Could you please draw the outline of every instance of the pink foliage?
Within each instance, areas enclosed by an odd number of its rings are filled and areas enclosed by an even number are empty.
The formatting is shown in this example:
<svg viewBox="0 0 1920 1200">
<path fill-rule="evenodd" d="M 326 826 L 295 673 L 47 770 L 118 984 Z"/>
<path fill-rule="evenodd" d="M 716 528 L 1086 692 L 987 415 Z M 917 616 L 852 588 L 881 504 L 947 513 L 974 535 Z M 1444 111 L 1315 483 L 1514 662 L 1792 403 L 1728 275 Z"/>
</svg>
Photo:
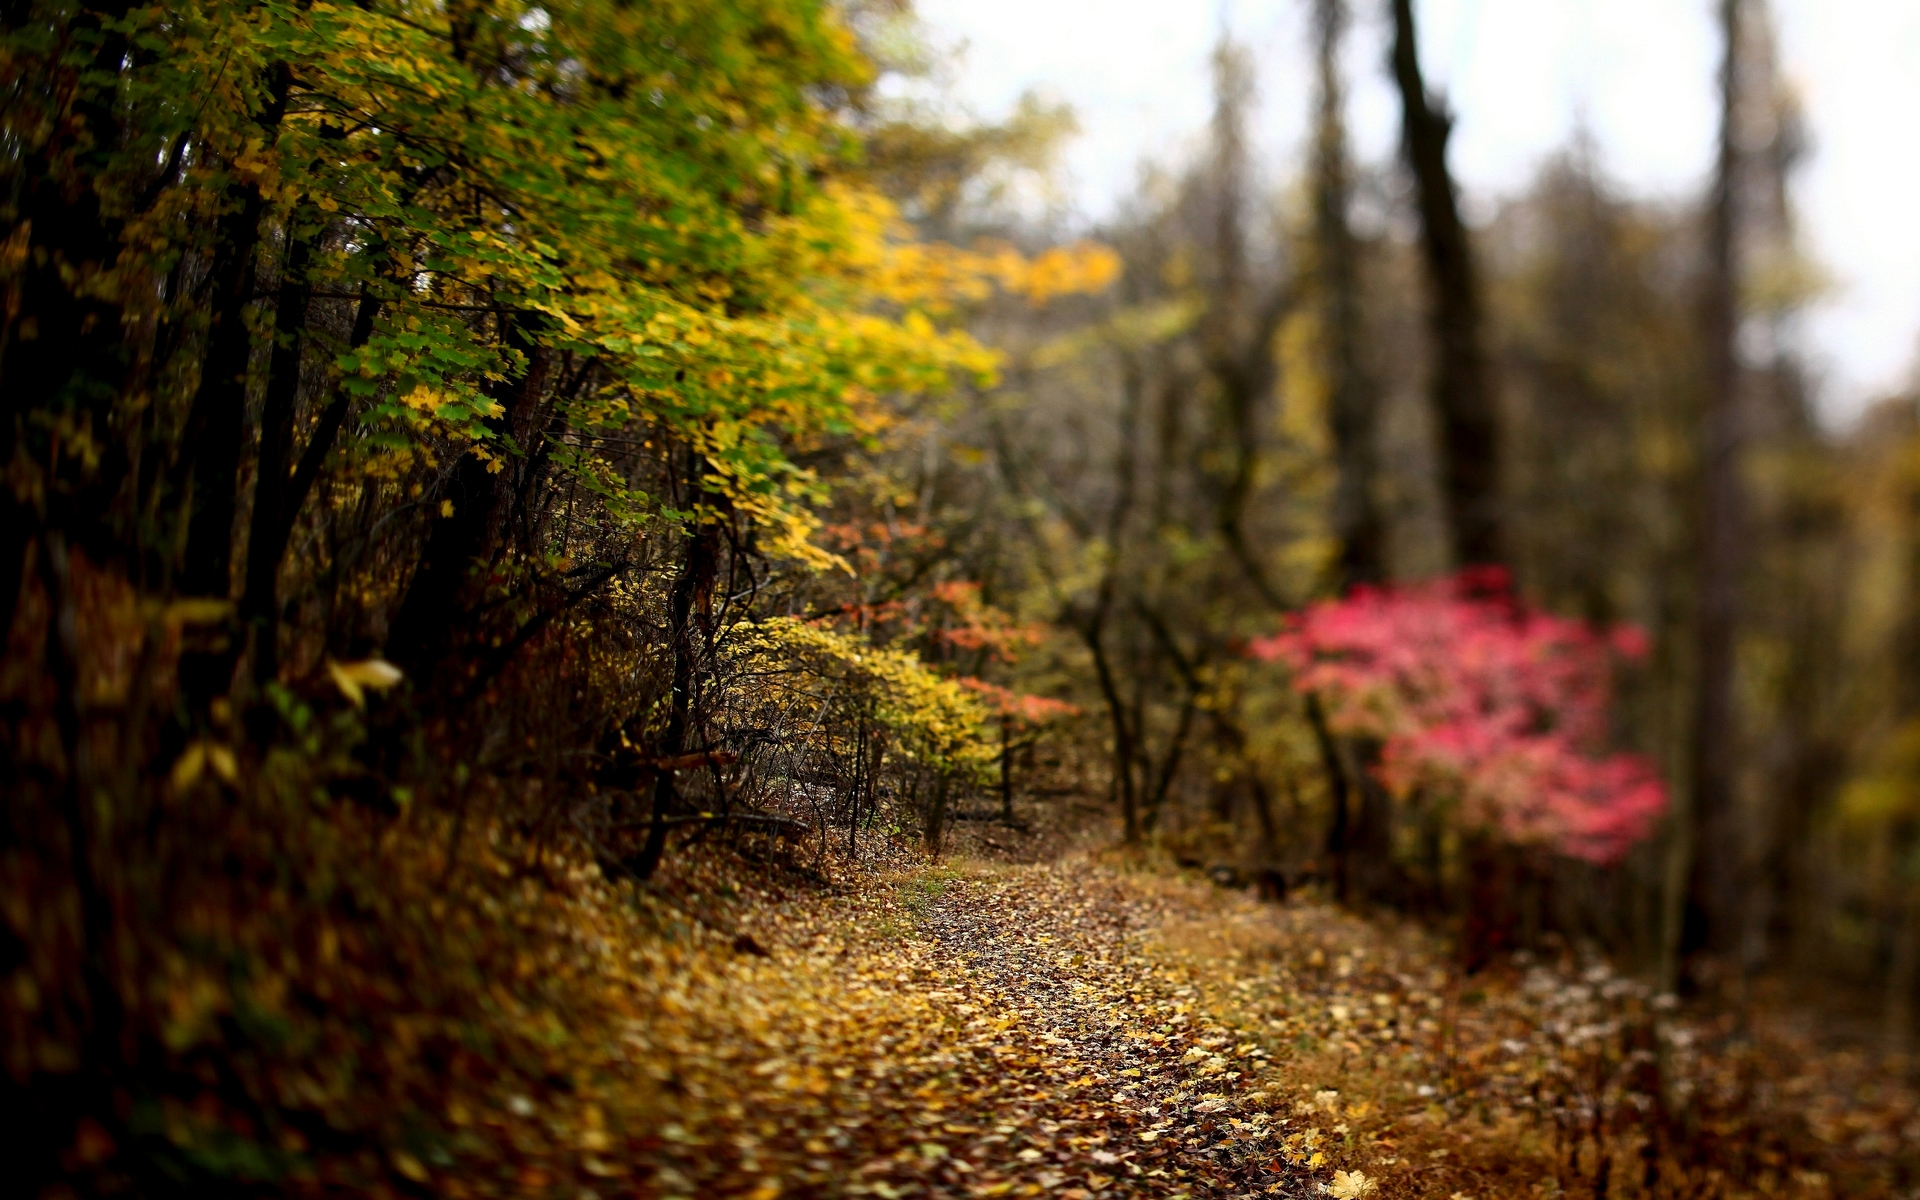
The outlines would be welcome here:
<svg viewBox="0 0 1920 1200">
<path fill-rule="evenodd" d="M 1630 627 L 1606 631 L 1531 609 L 1511 597 L 1504 571 L 1495 568 L 1404 588 L 1357 588 L 1344 599 L 1318 604 L 1291 619 L 1283 632 L 1250 645 L 1251 655 L 1291 666 L 1295 689 L 1320 696 L 1335 732 L 1380 740 L 1379 780 L 1395 793 L 1450 799 L 1466 827 L 1495 830 L 1515 842 L 1543 843 L 1592 862 L 1613 863 L 1649 832 L 1666 805 L 1665 789 L 1651 763 L 1639 756 L 1604 752 L 1616 660 L 1644 656 L 1646 637 Z"/>
</svg>

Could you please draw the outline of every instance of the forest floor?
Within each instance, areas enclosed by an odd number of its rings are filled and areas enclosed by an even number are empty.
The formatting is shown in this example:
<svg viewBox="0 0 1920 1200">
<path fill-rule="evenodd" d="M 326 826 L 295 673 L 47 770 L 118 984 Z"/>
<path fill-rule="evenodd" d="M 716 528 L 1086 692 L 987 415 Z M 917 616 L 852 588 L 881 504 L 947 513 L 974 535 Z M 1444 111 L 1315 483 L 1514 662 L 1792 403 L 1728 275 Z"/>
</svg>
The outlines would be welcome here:
<svg viewBox="0 0 1920 1200">
<path fill-rule="evenodd" d="M 1269 904 L 1195 880 L 1085 855 L 1025 865 L 966 862 L 869 873 L 824 900 L 736 903 L 731 919 L 705 918 L 702 945 L 651 977 L 653 1017 L 629 1035 L 668 1112 L 631 1164 L 643 1191 L 666 1196 L 1156 1196 L 1502 1197 L 1516 1195 L 1900 1195 L 1892 1161 L 1918 1133 L 1912 1092 L 1887 1085 L 1866 1058 L 1822 1059 L 1819 1075 L 1783 1066 L 1813 1058 L 1775 1038 L 1767 1096 L 1790 1098 L 1790 1123 L 1763 1112 L 1748 1074 L 1705 1051 L 1729 1029 L 1682 1025 L 1597 963 L 1532 964 L 1463 982 L 1433 938 L 1416 929 L 1365 922 L 1320 903 Z M 1644 1112 L 1656 1061 L 1696 1108 L 1685 1145 L 1665 1141 Z M 1833 1150 L 1852 1176 L 1831 1176 Z"/>
<path fill-rule="evenodd" d="M 230 947 L 156 992 L 162 1029 L 181 1057 L 164 1094 L 126 1124 L 83 1122 L 66 1170 L 116 1171 L 116 1139 L 175 1177 L 274 1182 L 275 1194 L 613 1199 L 617 1197 L 1251 1197 L 1500 1200 L 1510 1197 L 1902 1197 L 1920 1183 L 1920 1105 L 1902 1060 L 1818 1044 L 1818 1026 L 1675 1009 L 1593 959 L 1516 960 L 1464 978 L 1439 938 L 1412 922 L 1361 918 L 1311 898 L 1276 904 L 1117 852 L 1067 847 L 1025 863 L 955 857 L 940 865 L 876 835 L 857 860 L 765 844 L 682 847 L 649 885 L 605 876 L 594 864 L 499 834 L 470 835 L 462 871 L 447 872 L 447 830 L 380 825 L 337 855 L 385 907 L 314 906 L 297 896 L 202 907 L 221 919 L 194 943 Z"/>
<path fill-rule="evenodd" d="M 1305 1030 L 1332 1021 L 1350 1035 L 1332 1053 L 1404 1058 L 1423 1031 L 1392 1013 L 1376 1029 L 1368 1018 L 1376 992 L 1422 1006 L 1424 981 L 1385 976 L 1340 920 L 1321 910 L 1274 911 L 1182 881 L 1115 870 L 1084 859 L 1046 864 L 920 868 L 877 879 L 804 914 L 766 914 L 735 942 L 746 950 L 702 981 L 729 994 L 666 1004 L 683 1019 L 658 1026 L 648 1059 L 670 1067 L 681 1119 L 666 1125 L 651 1164 L 653 1184 L 666 1195 L 1178 1195 L 1313 1194 L 1316 1181 L 1340 1196 L 1368 1193 L 1375 1179 L 1416 1165 L 1361 1127 L 1376 1102 L 1344 1102 L 1336 1087 L 1295 1087 L 1298 1051 L 1325 1040 Z M 1320 982 L 1310 1001 L 1254 933 L 1279 917 L 1281 936 L 1314 941 Z"/>
</svg>

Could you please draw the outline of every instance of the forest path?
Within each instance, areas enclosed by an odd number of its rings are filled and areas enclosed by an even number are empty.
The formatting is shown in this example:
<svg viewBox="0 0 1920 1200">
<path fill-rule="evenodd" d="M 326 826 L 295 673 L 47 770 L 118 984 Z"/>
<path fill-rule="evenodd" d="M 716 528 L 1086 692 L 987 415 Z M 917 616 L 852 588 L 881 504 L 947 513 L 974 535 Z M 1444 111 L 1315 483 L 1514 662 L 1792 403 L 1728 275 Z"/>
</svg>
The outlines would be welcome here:
<svg viewBox="0 0 1920 1200">
<path fill-rule="evenodd" d="M 1224 1027 L 1193 1019 L 1194 989 L 1153 968 L 1145 945 L 1164 915 L 1133 890 L 1104 877 L 1075 886 L 1058 873 L 959 878 L 931 905 L 922 925 L 950 960 L 966 967 L 966 989 L 996 1040 L 974 1043 L 993 1069 L 997 1134 L 980 1138 L 961 1152 L 998 1179 L 988 1189 L 1016 1181 L 1086 1193 L 1231 1195 L 1264 1190 L 1282 1178 L 1266 1111 L 1244 1104 L 1247 1060 L 1268 1052 Z M 1000 1140 L 1003 1126 L 1020 1135 L 1021 1148 Z"/>
<path fill-rule="evenodd" d="M 672 1083 L 687 1097 L 651 1162 L 651 1182 L 662 1195 L 950 1196 L 1179 1197 L 1363 1195 L 1372 1188 L 1357 1172 L 1396 1162 L 1391 1147 L 1349 1127 L 1333 1091 L 1289 1086 L 1279 1061 L 1327 1043 L 1304 1029 L 1347 1020 L 1344 1009 L 1329 1017 L 1325 993 L 1369 986 L 1349 962 L 1321 951 L 1353 930 L 1316 909 L 1278 909 L 1187 882 L 1072 863 L 914 872 L 838 901 L 807 919 L 754 927 L 770 954 L 749 954 L 719 972 L 730 1010 L 681 992 L 688 1014 L 682 1030 L 659 1037 L 650 1053 L 678 1060 Z M 1307 988 L 1281 960 L 1295 952 L 1314 980 Z M 1362 1047 L 1349 1037 L 1334 1052 L 1356 1055 Z"/>
</svg>

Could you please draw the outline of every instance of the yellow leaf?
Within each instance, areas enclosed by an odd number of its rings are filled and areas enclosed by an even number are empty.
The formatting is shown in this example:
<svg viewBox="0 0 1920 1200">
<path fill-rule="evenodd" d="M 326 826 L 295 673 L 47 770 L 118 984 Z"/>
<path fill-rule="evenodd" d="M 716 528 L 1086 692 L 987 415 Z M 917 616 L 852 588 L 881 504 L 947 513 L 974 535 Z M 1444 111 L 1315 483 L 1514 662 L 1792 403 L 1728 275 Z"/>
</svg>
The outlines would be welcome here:
<svg viewBox="0 0 1920 1200">
<path fill-rule="evenodd" d="M 429 1178 L 428 1172 L 418 1159 L 402 1151 L 395 1151 L 390 1155 L 394 1169 L 407 1178 L 417 1183 L 426 1183 Z"/>
<path fill-rule="evenodd" d="M 327 670 L 332 680 L 346 698 L 357 707 L 364 707 L 364 689 L 384 690 L 398 683 L 403 677 L 402 672 L 390 662 L 377 657 L 350 663 L 341 663 L 328 659 Z"/>
<path fill-rule="evenodd" d="M 195 742 L 188 746 L 174 765 L 170 774 L 170 784 L 175 791 L 183 791 L 192 786 L 203 772 L 206 764 L 206 745 L 201 742 Z"/>
<path fill-rule="evenodd" d="M 1359 1171 L 1348 1172 L 1336 1170 L 1327 1193 L 1337 1200 L 1358 1200 L 1375 1190 L 1375 1182 Z"/>
<path fill-rule="evenodd" d="M 238 779 L 237 762 L 232 750 L 225 746 L 209 742 L 206 746 L 206 761 L 220 778 L 228 784 L 236 784 Z"/>
</svg>

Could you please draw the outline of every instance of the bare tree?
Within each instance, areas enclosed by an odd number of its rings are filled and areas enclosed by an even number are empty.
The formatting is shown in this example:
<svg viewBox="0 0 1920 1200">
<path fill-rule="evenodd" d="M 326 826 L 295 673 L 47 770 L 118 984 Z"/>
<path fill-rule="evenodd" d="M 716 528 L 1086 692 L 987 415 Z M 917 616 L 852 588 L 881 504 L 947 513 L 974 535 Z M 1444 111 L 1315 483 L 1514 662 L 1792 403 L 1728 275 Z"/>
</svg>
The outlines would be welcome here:
<svg viewBox="0 0 1920 1200">
<path fill-rule="evenodd" d="M 1314 15 L 1317 69 L 1317 107 L 1313 170 L 1315 284 L 1320 311 L 1323 370 L 1327 373 L 1330 422 L 1338 472 L 1332 508 L 1332 532 L 1341 545 L 1337 585 L 1378 582 L 1384 575 L 1384 526 L 1374 495 L 1376 396 L 1361 364 L 1361 318 L 1357 241 L 1349 218 L 1352 194 L 1351 166 L 1344 119 L 1344 86 L 1338 59 L 1350 15 L 1345 0 L 1315 0 Z"/>
<path fill-rule="evenodd" d="M 1416 185 L 1429 292 L 1429 321 L 1435 358 L 1432 393 L 1441 435 L 1442 483 L 1449 513 L 1456 566 L 1506 562 L 1501 515 L 1501 451 L 1496 407 L 1483 344 L 1481 304 L 1471 246 L 1459 212 L 1457 192 L 1445 158 L 1453 120 L 1442 101 L 1429 93 L 1421 72 L 1411 0 L 1393 0 L 1395 32 L 1391 63 L 1403 105 L 1403 151 Z"/>
<path fill-rule="evenodd" d="M 1740 373 L 1737 358 L 1739 252 L 1740 74 L 1742 27 L 1748 15 L 1742 0 L 1721 0 L 1720 135 L 1707 227 L 1707 267 L 1703 300 L 1708 390 L 1699 428 L 1700 479 L 1698 525 L 1700 576 L 1695 638 L 1696 680 L 1689 786 L 1676 836 L 1683 840 L 1688 867 L 1684 913 L 1669 913 L 1681 926 L 1668 932 L 1668 944 L 1682 951 L 1725 949 L 1739 922 L 1741 855 L 1734 814 L 1735 642 L 1738 620 L 1744 502 L 1740 478 Z"/>
<path fill-rule="evenodd" d="M 1250 187 L 1245 124 L 1253 99 L 1252 69 L 1245 49 L 1224 32 L 1214 54 L 1216 104 L 1213 123 L 1214 280 L 1204 330 L 1207 368 L 1218 395 L 1220 431 L 1230 464 L 1218 489 L 1216 521 L 1222 540 L 1263 601 L 1276 608 L 1286 607 L 1247 528 L 1248 507 L 1259 476 L 1262 450 L 1262 415 L 1278 381 L 1273 339 L 1291 299 L 1283 280 L 1273 279 L 1256 288 L 1246 228 Z"/>
</svg>

